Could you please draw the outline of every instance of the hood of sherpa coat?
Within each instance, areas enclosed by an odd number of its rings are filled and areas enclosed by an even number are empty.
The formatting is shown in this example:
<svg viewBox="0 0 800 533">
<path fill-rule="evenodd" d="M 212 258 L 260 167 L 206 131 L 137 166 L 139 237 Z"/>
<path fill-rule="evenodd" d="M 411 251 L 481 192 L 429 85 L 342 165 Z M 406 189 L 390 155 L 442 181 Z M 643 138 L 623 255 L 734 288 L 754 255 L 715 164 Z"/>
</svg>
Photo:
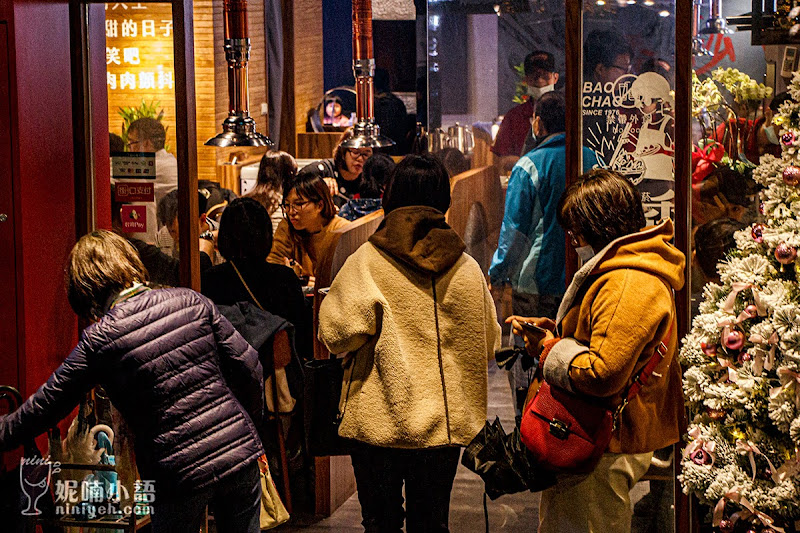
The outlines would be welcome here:
<svg viewBox="0 0 800 533">
<path fill-rule="evenodd" d="M 444 214 L 433 208 L 425 206 L 409 206 L 396 209 L 387 214 L 377 230 L 369 239 L 370 243 L 399 261 L 429 275 L 438 275 L 446 271 L 456 263 L 466 248 L 464 242 L 452 228 L 446 223 Z"/>
</svg>

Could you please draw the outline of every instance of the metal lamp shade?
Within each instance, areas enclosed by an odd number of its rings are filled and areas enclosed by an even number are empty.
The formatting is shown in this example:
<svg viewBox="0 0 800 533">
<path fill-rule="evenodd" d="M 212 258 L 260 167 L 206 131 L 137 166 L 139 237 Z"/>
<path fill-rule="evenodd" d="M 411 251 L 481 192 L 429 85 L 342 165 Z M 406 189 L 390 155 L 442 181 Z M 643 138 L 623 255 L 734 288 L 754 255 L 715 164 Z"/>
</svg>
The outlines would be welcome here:
<svg viewBox="0 0 800 533">
<path fill-rule="evenodd" d="M 256 124 L 252 117 L 232 114 L 223 121 L 223 132 L 205 142 L 207 146 L 226 147 L 238 146 L 245 147 L 272 147 L 273 143 L 268 137 L 256 131 Z"/>
<path fill-rule="evenodd" d="M 721 15 L 722 9 L 721 4 L 723 0 L 709 0 L 710 8 L 709 18 L 706 20 L 704 28 L 697 33 L 705 35 L 714 34 L 728 34 L 733 33 L 733 30 L 728 27 L 726 19 Z"/>
</svg>

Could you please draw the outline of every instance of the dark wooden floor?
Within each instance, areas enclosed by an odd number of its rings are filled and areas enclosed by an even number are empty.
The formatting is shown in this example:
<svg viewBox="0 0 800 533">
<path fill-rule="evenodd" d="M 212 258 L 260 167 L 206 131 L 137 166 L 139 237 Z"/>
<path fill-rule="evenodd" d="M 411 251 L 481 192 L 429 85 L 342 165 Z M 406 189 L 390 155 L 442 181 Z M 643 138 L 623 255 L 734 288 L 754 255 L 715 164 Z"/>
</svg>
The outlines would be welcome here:
<svg viewBox="0 0 800 533">
<path fill-rule="evenodd" d="M 450 530 L 454 533 L 479 533 L 485 531 L 483 504 L 483 481 L 460 464 L 451 497 L 450 520 Z M 488 502 L 490 532 L 510 531 L 521 532 L 533 532 L 537 530 L 539 494 L 525 492 L 501 497 L 497 500 Z M 322 519 L 318 517 L 295 517 L 288 523 L 274 530 L 281 533 L 298 532 L 310 533 L 321 532 L 362 532 L 360 506 L 356 494 L 330 517 Z M 635 488 L 632 495 L 634 503 L 642 500 L 636 509 L 633 525 L 633 533 L 656 533 L 672 531 L 670 520 L 664 516 L 669 514 L 669 502 L 661 502 L 662 513 L 657 512 L 659 505 L 649 502 L 650 482 L 641 482 Z M 489 374 L 489 394 L 488 417 L 491 421 L 498 415 L 507 431 L 514 426 L 514 415 L 509 386 L 505 371 L 499 370 L 492 361 Z M 672 486 L 670 482 L 668 489 L 671 494 Z"/>
</svg>

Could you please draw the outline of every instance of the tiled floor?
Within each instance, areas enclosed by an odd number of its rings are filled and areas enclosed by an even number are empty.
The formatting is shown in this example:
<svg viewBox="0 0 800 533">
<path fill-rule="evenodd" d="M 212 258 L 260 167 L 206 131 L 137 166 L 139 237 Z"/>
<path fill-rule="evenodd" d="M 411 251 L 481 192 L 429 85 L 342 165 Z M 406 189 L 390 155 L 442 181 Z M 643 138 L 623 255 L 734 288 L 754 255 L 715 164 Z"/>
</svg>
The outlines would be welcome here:
<svg viewBox="0 0 800 533">
<path fill-rule="evenodd" d="M 483 481 L 460 464 L 451 497 L 450 520 L 450 530 L 454 533 L 479 533 L 485 531 L 483 504 Z M 513 495 L 504 496 L 495 501 L 488 501 L 489 525 L 492 532 L 510 531 L 523 532 L 535 532 L 538 521 L 539 494 L 525 492 Z M 297 532 L 311 533 L 336 531 L 345 533 L 362 531 L 360 509 L 356 494 L 328 518 L 296 517 L 289 523 L 274 530 L 282 533 Z M 488 417 L 491 421 L 498 415 L 508 432 L 514 423 L 514 413 L 506 374 L 492 363 L 489 375 L 489 396 Z M 671 531 L 671 526 L 662 519 L 654 526 L 650 516 L 634 518 L 634 533 L 651 533 Z M 642 482 L 634 488 L 633 501 L 637 501 L 649 492 L 649 482 Z M 651 515 L 652 511 L 647 509 L 646 514 Z"/>
</svg>

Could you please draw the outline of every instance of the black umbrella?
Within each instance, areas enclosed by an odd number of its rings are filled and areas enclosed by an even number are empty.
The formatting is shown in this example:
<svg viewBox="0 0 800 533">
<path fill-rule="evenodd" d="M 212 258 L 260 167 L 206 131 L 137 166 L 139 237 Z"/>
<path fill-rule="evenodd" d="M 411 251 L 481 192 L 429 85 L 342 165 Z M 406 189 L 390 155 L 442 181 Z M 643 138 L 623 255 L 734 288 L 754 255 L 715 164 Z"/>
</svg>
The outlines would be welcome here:
<svg viewBox="0 0 800 533">
<path fill-rule="evenodd" d="M 484 427 L 469 444 L 463 453 L 461 462 L 465 467 L 479 475 L 484 481 L 486 494 L 493 500 L 505 494 L 511 494 L 527 490 L 534 492 L 544 490 L 556 484 L 555 474 L 536 465 L 531 461 L 530 454 L 522 441 L 518 428 L 508 435 L 504 431 L 500 421 L 497 417 L 492 424 L 487 421 Z"/>
</svg>

